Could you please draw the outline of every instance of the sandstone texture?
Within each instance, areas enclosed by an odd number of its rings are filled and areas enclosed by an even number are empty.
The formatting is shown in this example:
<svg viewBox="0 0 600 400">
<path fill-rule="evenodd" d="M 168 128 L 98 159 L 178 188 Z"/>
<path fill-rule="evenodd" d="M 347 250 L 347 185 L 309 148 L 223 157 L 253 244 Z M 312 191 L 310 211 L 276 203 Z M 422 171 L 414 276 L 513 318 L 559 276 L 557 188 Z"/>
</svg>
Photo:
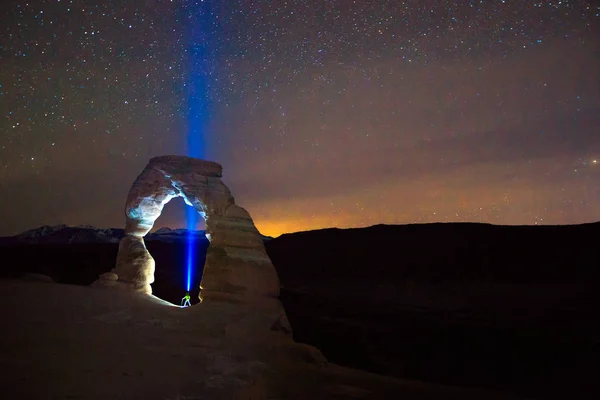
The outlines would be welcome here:
<svg viewBox="0 0 600 400">
<path fill-rule="evenodd" d="M 223 167 L 218 163 L 181 156 L 162 156 L 152 158 L 133 184 L 128 195 L 125 208 L 126 223 L 125 236 L 120 243 L 116 266 L 112 272 L 118 277 L 103 275 L 95 285 L 124 286 L 138 292 L 152 293 L 151 284 L 154 280 L 154 260 L 146 248 L 143 238 L 150 230 L 162 211 L 165 204 L 175 197 L 181 197 L 205 219 L 207 236 L 210 240 L 202 282 L 202 298 L 231 296 L 276 298 L 279 294 L 279 281 L 275 270 L 265 250 L 261 237 L 248 212 L 236 204 L 230 190 L 221 180 Z"/>
<path fill-rule="evenodd" d="M 279 304 L 265 297 L 260 297 L 264 304 L 206 301 L 199 305 L 183 309 L 164 302 L 154 296 L 128 290 L 96 290 L 88 287 L 19 280 L 0 280 L 0 303 L 4 305 L 0 326 L 0 391 L 3 399 L 47 400 L 51 399 L 110 400 L 289 400 L 392 399 L 415 400 L 435 399 L 486 400 L 515 399 L 482 390 L 455 388 L 379 376 L 326 363 L 322 355 L 310 346 L 294 343 L 286 336 L 269 329 L 269 323 Z"/>
</svg>

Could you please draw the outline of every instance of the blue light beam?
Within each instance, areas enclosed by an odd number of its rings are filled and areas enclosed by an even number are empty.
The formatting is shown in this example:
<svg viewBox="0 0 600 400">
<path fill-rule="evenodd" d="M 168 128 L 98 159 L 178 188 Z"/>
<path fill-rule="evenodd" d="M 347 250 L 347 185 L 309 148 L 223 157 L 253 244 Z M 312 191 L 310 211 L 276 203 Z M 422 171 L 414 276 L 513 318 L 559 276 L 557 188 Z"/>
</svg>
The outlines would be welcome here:
<svg viewBox="0 0 600 400">
<path fill-rule="evenodd" d="M 188 65 L 187 100 L 187 155 L 196 158 L 206 158 L 206 144 L 207 128 L 209 120 L 209 83 L 211 68 L 214 68 L 214 56 L 212 63 L 210 47 L 215 21 L 209 8 L 209 1 L 187 1 L 184 7 L 186 29 Z M 199 220 L 199 213 L 191 206 L 186 209 L 186 226 L 188 231 L 187 244 L 187 263 L 186 288 L 189 293 L 191 289 L 193 276 L 196 264 L 196 227 Z"/>
<path fill-rule="evenodd" d="M 196 263 L 195 254 L 195 244 L 196 244 L 194 231 L 196 230 L 196 225 L 199 218 L 199 214 L 193 207 L 189 206 L 186 209 L 186 222 L 188 232 L 187 235 L 187 266 L 186 289 L 189 292 L 191 289 L 192 280 L 193 276 L 193 271 Z"/>
<path fill-rule="evenodd" d="M 208 2 L 203 2 L 188 6 L 187 18 L 188 28 L 186 33 L 188 38 L 188 47 L 187 52 L 188 60 L 187 105 L 188 126 L 187 145 L 187 155 L 196 158 L 204 158 L 206 154 L 206 137 L 209 118 L 209 97 L 211 69 L 214 69 L 214 56 L 211 52 L 210 43 L 214 33 L 211 28 L 213 24 Z"/>
</svg>

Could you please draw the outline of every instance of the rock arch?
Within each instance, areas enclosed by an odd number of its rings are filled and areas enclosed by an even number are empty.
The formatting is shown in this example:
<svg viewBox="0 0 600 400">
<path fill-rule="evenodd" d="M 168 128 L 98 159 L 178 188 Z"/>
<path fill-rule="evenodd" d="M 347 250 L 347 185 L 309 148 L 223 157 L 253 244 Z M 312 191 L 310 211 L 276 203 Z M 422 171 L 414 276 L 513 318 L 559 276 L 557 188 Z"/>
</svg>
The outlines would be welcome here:
<svg viewBox="0 0 600 400">
<path fill-rule="evenodd" d="M 206 221 L 207 237 L 210 241 L 202 281 L 202 298 L 224 295 L 235 295 L 277 297 L 279 293 L 279 281 L 275 270 L 265 250 L 261 237 L 248 212 L 236 204 L 230 190 L 221 180 L 223 167 L 217 163 L 188 157 L 171 155 L 152 158 L 133 184 L 128 195 L 125 208 L 126 222 L 125 237 L 120 241 L 116 265 L 112 272 L 101 275 L 99 284 L 124 286 L 132 290 L 147 293 L 153 292 L 150 285 L 154 280 L 155 261 L 146 248 L 143 237 L 148 233 L 161 213 L 165 204 L 175 197 L 181 196 L 187 204 L 195 208 Z"/>
</svg>

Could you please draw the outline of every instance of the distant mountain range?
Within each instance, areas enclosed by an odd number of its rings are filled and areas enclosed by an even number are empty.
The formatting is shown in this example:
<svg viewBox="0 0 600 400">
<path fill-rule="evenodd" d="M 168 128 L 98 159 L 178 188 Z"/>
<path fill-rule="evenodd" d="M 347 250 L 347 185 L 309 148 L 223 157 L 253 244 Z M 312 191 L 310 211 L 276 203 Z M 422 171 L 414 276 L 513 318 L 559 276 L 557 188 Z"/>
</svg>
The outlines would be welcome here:
<svg viewBox="0 0 600 400">
<path fill-rule="evenodd" d="M 79 244 L 102 243 L 118 243 L 124 235 L 124 229 L 116 228 L 96 228 L 90 225 L 86 225 L 70 226 L 61 224 L 52 226 L 45 225 L 37 228 L 31 229 L 14 236 L 4 237 L 0 237 L 0 246 L 24 244 Z M 206 240 L 205 231 L 203 230 L 190 231 L 186 229 L 173 229 L 164 227 L 150 233 L 144 237 L 144 241 L 180 242 L 191 239 L 194 240 Z M 262 239 L 266 241 L 274 238 L 260 234 Z"/>
<path fill-rule="evenodd" d="M 96 228 L 90 225 L 70 226 L 62 224 L 53 226 L 43 226 L 29 230 L 17 235 L 8 237 L 0 237 L 0 245 L 35 244 L 72 244 L 95 243 L 118 243 L 120 239 L 124 236 L 124 229 L 112 228 Z M 206 240 L 205 231 L 201 230 L 195 231 L 189 231 L 186 229 L 172 229 L 163 227 L 154 232 L 150 233 L 145 237 L 145 241 L 178 242 L 188 240 L 189 238 L 202 240 Z"/>
</svg>

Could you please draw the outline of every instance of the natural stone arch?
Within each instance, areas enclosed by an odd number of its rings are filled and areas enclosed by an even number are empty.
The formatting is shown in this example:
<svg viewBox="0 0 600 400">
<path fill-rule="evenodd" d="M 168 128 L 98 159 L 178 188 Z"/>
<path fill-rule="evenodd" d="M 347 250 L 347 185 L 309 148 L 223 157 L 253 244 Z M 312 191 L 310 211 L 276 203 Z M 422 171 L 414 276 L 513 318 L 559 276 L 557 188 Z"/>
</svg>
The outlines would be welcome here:
<svg viewBox="0 0 600 400">
<path fill-rule="evenodd" d="M 166 204 L 174 197 L 182 196 L 187 205 L 194 207 L 205 220 L 207 237 L 210 241 L 201 285 L 203 298 L 223 294 L 277 297 L 279 293 L 279 281 L 275 270 L 265 250 L 261 237 L 248 212 L 236 205 L 229 189 L 221 180 L 223 167 L 218 163 L 181 156 L 163 156 L 152 158 L 134 182 L 128 194 L 125 209 L 126 220 L 125 237 L 120 241 L 116 265 L 112 272 L 101 276 L 99 284 L 126 287 L 132 290 L 147 293 L 152 293 L 150 284 L 154 281 L 155 262 L 145 246 L 143 238 L 150 230 Z"/>
</svg>

